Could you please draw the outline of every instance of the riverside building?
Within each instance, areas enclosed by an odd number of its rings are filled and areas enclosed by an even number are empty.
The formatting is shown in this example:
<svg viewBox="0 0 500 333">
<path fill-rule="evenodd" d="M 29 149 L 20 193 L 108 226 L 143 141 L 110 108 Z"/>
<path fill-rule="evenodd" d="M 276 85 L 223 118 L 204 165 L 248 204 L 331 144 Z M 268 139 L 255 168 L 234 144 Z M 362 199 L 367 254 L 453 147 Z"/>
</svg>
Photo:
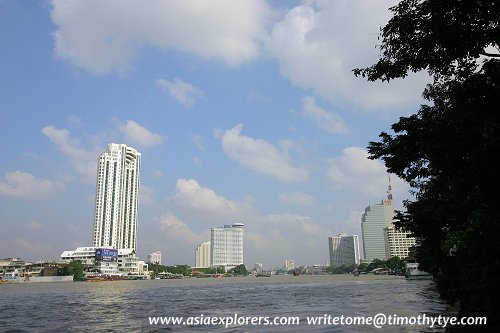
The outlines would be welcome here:
<svg viewBox="0 0 500 333">
<path fill-rule="evenodd" d="M 410 237 L 408 232 L 399 231 L 392 227 L 384 228 L 384 234 L 386 250 L 386 255 L 385 260 L 395 256 L 399 257 L 401 259 L 407 258 L 409 254 L 410 248 L 416 245 L 416 240 L 414 237 Z"/>
<path fill-rule="evenodd" d="M 118 250 L 111 247 L 80 247 L 73 251 L 64 251 L 61 255 L 61 260 L 65 262 L 80 261 L 87 272 L 106 275 L 116 275 L 137 274 L 139 270 L 139 262 L 135 252 L 133 249 L 122 249 Z"/>
<path fill-rule="evenodd" d="M 392 224 L 394 217 L 394 211 L 392 203 L 392 189 L 389 181 L 387 200 L 383 200 L 380 204 L 369 205 L 362 216 L 361 226 L 362 232 L 364 256 L 363 262 L 370 263 L 375 259 L 384 260 L 386 257 L 386 247 L 385 242 L 384 229 L 394 226 Z"/>
<path fill-rule="evenodd" d="M 136 251 L 137 245 L 138 203 L 141 154 L 135 149 L 123 144 L 110 143 L 105 152 L 100 155 L 98 164 L 96 190 L 93 241 L 93 247 L 111 247 L 117 249 L 132 249 Z"/>
<path fill-rule="evenodd" d="M 243 263 L 243 237 L 244 225 L 240 223 L 236 223 L 231 225 L 224 225 L 224 227 L 211 228 L 211 266 L 224 266 L 226 270 L 233 268 Z"/>
<path fill-rule="evenodd" d="M 195 250 L 195 267 L 198 268 L 206 268 L 210 267 L 211 263 L 211 242 L 209 241 L 196 246 L 198 247 Z"/>
<path fill-rule="evenodd" d="M 363 237 L 364 263 L 370 263 L 375 259 L 386 260 L 392 257 L 397 256 L 402 259 L 408 257 L 409 249 L 416 244 L 415 238 L 409 237 L 408 233 L 396 230 L 393 223 L 395 214 L 392 204 L 392 190 L 389 177 L 389 182 L 387 194 L 387 200 L 383 200 L 381 204 L 371 205 L 365 209 L 365 212 L 362 217 L 361 227 Z"/>
<path fill-rule="evenodd" d="M 341 233 L 336 236 L 329 237 L 329 245 L 330 261 L 330 265 L 350 265 L 354 264 L 359 265 L 360 263 L 360 256 L 358 235 L 351 235 L 349 236 L 345 233 Z"/>
</svg>

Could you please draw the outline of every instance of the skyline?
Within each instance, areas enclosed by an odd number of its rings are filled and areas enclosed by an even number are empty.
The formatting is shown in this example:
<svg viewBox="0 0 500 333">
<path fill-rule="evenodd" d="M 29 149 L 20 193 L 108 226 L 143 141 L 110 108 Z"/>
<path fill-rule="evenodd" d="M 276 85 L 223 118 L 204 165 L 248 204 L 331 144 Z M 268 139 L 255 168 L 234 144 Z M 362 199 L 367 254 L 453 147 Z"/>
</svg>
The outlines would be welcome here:
<svg viewBox="0 0 500 333">
<path fill-rule="evenodd" d="M 386 198 L 387 176 L 383 162 L 366 159 L 366 146 L 401 116 L 413 113 L 422 102 L 420 93 L 429 79 L 422 74 L 388 83 L 371 83 L 353 76 L 352 68 L 371 65 L 378 59 L 377 35 L 389 17 L 388 8 L 397 1 L 301 2 L 253 1 L 197 3 L 193 8 L 191 1 L 152 1 L 146 8 L 135 1 L 42 1 L 24 2 L 0 1 L 0 35 L 4 45 L 0 58 L 0 108 L 3 157 L 0 164 L 0 257 L 20 257 L 32 260 L 59 258 L 62 251 L 92 244 L 95 183 L 99 155 L 110 142 L 127 144 L 141 151 L 141 182 L 137 241 L 139 258 L 160 249 L 164 264 L 194 264 L 193 252 L 197 245 L 210 240 L 210 228 L 226 224 L 245 223 L 245 265 L 261 262 L 267 267 L 280 266 L 285 259 L 292 257 L 297 265 L 328 263 L 328 237 L 342 232 L 361 235 L 361 217 L 365 208 Z M 408 186 L 395 176 L 391 177 L 395 208 L 401 208 L 401 201 L 409 197 Z"/>
</svg>

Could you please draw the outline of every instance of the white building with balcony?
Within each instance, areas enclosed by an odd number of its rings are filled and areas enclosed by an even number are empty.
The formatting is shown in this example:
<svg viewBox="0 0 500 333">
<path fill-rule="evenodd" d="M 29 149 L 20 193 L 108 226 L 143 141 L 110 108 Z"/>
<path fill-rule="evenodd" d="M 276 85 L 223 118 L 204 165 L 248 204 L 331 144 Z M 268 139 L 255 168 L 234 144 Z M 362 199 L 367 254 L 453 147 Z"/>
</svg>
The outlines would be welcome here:
<svg viewBox="0 0 500 333">
<path fill-rule="evenodd" d="M 223 266 L 227 270 L 235 267 L 243 263 L 244 259 L 243 244 L 243 240 L 244 224 L 238 223 L 230 225 L 224 225 L 224 227 L 211 228 L 211 266 Z"/>
</svg>

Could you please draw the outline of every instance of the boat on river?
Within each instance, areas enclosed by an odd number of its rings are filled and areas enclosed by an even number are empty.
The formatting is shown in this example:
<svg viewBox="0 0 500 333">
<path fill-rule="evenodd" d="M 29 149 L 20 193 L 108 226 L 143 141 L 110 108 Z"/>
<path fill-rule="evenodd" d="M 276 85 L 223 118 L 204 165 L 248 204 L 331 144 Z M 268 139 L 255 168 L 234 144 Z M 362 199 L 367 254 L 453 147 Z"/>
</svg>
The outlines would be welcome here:
<svg viewBox="0 0 500 333">
<path fill-rule="evenodd" d="M 406 268 L 405 277 L 408 279 L 413 280 L 428 279 L 432 279 L 432 275 L 430 273 L 423 271 L 419 270 L 418 265 L 419 267 L 419 264 L 415 262 L 407 262 L 406 264 Z"/>
</svg>

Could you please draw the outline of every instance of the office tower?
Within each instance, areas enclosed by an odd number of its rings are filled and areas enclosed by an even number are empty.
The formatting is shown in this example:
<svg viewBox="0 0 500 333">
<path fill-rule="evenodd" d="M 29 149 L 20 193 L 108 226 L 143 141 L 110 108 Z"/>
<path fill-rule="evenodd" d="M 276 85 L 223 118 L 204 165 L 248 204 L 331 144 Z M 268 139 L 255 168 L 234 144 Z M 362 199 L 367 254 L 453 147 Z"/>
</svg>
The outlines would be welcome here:
<svg viewBox="0 0 500 333">
<path fill-rule="evenodd" d="M 141 154 L 135 149 L 122 144 L 110 143 L 105 152 L 100 155 L 98 163 L 93 238 L 93 247 L 112 247 L 116 249 L 132 249 L 136 252 L 137 244 L 138 202 L 140 176 L 140 164 Z"/>
<path fill-rule="evenodd" d="M 351 235 L 349 236 L 345 233 L 341 233 L 336 236 L 328 238 L 329 240 L 330 265 L 350 265 L 354 264 L 359 265 L 360 261 L 359 244 L 358 235 Z"/>
<path fill-rule="evenodd" d="M 396 256 L 402 259 L 408 258 L 410 248 L 416 245 L 416 239 L 413 237 L 409 237 L 409 232 L 398 231 L 393 227 L 384 228 L 384 234 L 386 250 L 386 255 L 385 260 Z"/>
<path fill-rule="evenodd" d="M 362 262 L 369 263 L 375 259 L 385 260 L 386 256 L 386 250 L 384 232 L 384 228 L 392 227 L 392 223 L 394 216 L 394 210 L 392 204 L 392 195 L 390 181 L 389 179 L 388 193 L 387 200 L 383 200 L 380 204 L 369 205 L 365 210 L 365 212 L 362 216 L 362 220 L 361 225 L 363 242 L 364 258 Z"/>
<path fill-rule="evenodd" d="M 147 262 L 150 263 L 157 264 L 161 265 L 161 251 L 158 250 L 152 253 L 147 255 Z"/>
<path fill-rule="evenodd" d="M 211 228 L 211 266 L 224 266 L 227 270 L 235 267 L 243 263 L 243 235 L 244 225 L 240 223 L 236 223 L 232 225 L 223 225 L 225 227 Z"/>
<path fill-rule="evenodd" d="M 200 268 L 205 268 L 210 267 L 211 263 L 211 254 L 210 256 L 211 248 L 211 243 L 212 242 L 208 241 L 197 246 L 196 250 L 195 251 L 195 267 Z"/>
</svg>

